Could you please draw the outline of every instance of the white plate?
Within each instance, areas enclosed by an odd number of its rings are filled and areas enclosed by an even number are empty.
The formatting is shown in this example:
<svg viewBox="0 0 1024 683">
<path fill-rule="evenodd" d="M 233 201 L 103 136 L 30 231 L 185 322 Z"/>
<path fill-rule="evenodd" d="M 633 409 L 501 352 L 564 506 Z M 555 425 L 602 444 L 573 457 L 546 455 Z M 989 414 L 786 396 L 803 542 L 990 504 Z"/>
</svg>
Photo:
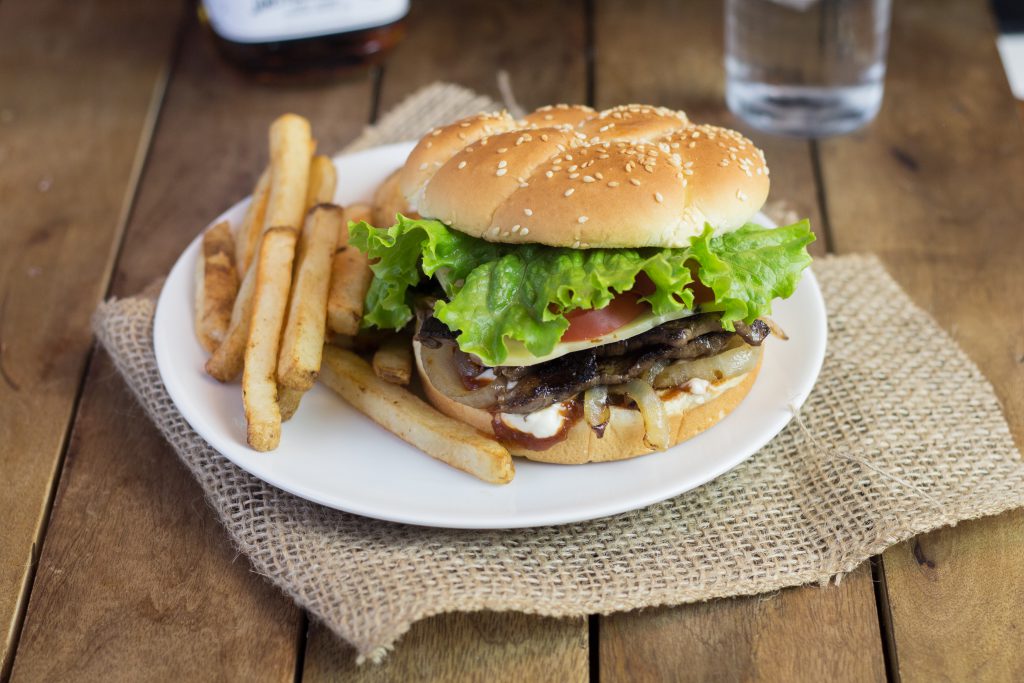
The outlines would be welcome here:
<svg viewBox="0 0 1024 683">
<path fill-rule="evenodd" d="M 162 379 L 179 410 L 196 432 L 238 466 L 274 486 L 320 504 L 374 518 L 420 525 L 460 528 L 515 528 L 589 520 L 639 508 L 690 490 L 726 472 L 756 452 L 786 425 L 791 417 L 790 404 L 801 405 L 812 388 L 824 358 L 827 316 L 814 274 L 807 270 L 794 296 L 774 306 L 773 318 L 792 336 L 788 342 L 769 338 L 764 366 L 749 396 L 721 424 L 667 451 L 624 461 L 576 466 L 552 465 L 517 459 L 515 481 L 505 486 L 489 485 L 429 457 L 383 429 L 319 385 L 308 393 L 294 419 L 284 424 L 280 449 L 265 454 L 247 448 L 240 387 L 236 384 L 221 385 L 204 374 L 206 355 L 193 334 L 193 273 L 199 246 L 198 237 L 183 253 L 169 275 L 159 301 L 154 324 L 155 351 Z M 341 204 L 369 200 L 376 185 L 403 162 L 412 144 L 402 143 L 335 158 L 341 182 L 336 199 Z M 239 223 L 248 201 L 242 201 L 216 219 Z"/>
</svg>

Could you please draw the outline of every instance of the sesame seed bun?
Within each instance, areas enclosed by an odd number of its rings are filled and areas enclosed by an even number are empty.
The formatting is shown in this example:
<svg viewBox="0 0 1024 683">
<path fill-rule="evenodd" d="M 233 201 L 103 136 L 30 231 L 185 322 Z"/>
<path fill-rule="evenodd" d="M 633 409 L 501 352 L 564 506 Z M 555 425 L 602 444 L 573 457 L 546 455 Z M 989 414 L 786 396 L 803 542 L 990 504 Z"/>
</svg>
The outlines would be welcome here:
<svg viewBox="0 0 1024 683">
<path fill-rule="evenodd" d="M 646 431 L 641 413 L 636 409 L 611 406 L 610 419 L 601 438 L 581 419 L 572 425 L 565 439 L 544 450 L 534 450 L 516 442 L 502 442 L 512 454 L 533 460 L 559 464 L 579 464 L 627 459 L 655 452 L 645 441 Z M 707 394 L 700 396 L 669 390 L 661 392 L 669 425 L 670 447 L 694 437 L 718 423 L 740 404 L 752 388 L 761 367 L 761 362 L 751 371 L 712 386 Z M 413 345 L 418 371 L 425 395 L 430 403 L 448 416 L 466 423 L 486 434 L 494 435 L 491 413 L 464 405 L 446 396 L 433 386 L 423 366 L 420 343 L 414 341 Z"/>
<path fill-rule="evenodd" d="M 425 217 L 437 219 L 462 232 L 494 242 L 533 243 L 577 248 L 600 247 L 684 247 L 709 224 L 718 233 L 734 230 L 753 218 L 768 196 L 769 181 L 763 153 L 745 137 L 730 129 L 691 123 L 683 112 L 635 104 L 596 112 L 587 107 L 560 105 L 539 109 L 518 122 L 506 112 L 476 115 L 430 132 L 414 147 L 396 182 L 410 209 Z"/>
</svg>

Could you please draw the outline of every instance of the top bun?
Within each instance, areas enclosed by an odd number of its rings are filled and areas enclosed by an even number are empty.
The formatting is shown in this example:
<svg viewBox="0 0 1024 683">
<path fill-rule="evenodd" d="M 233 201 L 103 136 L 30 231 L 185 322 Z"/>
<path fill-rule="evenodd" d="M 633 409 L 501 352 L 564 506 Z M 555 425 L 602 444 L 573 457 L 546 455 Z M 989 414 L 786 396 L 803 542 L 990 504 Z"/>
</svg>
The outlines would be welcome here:
<svg viewBox="0 0 1024 683">
<path fill-rule="evenodd" d="M 683 112 L 642 105 L 628 105 L 597 112 L 585 106 L 546 106 L 517 121 L 506 112 L 475 115 L 431 131 L 413 149 L 397 181 L 412 210 L 425 217 L 435 218 L 464 233 L 494 242 L 531 243 L 578 248 L 603 247 L 684 247 L 710 223 L 717 234 L 741 227 L 762 207 L 770 187 L 763 152 L 738 132 L 716 126 L 691 124 Z"/>
</svg>

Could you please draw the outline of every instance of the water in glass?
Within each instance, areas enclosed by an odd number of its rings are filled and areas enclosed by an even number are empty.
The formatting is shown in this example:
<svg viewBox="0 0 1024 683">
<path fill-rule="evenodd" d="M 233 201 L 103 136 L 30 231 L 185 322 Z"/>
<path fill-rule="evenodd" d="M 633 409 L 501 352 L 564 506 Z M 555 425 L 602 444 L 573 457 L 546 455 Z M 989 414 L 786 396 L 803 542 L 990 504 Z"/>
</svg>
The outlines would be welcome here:
<svg viewBox="0 0 1024 683">
<path fill-rule="evenodd" d="M 855 130 L 875 117 L 882 100 L 892 0 L 726 0 L 726 98 L 730 109 L 753 126 L 769 132 L 808 136 L 827 136 Z"/>
</svg>

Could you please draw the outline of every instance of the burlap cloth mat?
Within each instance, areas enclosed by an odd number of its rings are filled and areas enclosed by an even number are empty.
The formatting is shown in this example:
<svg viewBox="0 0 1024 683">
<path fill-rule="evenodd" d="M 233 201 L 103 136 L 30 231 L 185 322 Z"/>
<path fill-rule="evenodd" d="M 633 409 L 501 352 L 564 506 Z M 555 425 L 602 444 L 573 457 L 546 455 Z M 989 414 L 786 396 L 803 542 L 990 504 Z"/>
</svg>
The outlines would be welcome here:
<svg viewBox="0 0 1024 683">
<path fill-rule="evenodd" d="M 829 349 L 818 384 L 795 421 L 766 447 L 733 471 L 698 489 L 645 509 L 585 523 L 509 531 L 459 531 L 386 523 L 328 509 L 280 491 L 239 469 L 205 443 L 177 412 L 159 377 L 152 346 L 153 298 L 145 296 L 105 302 L 94 315 L 96 333 L 140 403 L 197 479 L 239 550 L 248 556 L 253 566 L 353 646 L 362 658 L 379 659 L 416 620 L 445 611 L 512 610 L 558 616 L 583 615 L 757 593 L 840 577 L 885 548 L 924 531 L 1024 505 L 1024 469 L 991 386 L 950 337 L 905 295 L 873 256 L 843 256 L 814 262 L 829 314 Z M 436 85 L 413 96 L 351 146 L 357 148 L 418 137 L 434 125 L 493 106 L 492 102 L 458 87 Z"/>
</svg>

